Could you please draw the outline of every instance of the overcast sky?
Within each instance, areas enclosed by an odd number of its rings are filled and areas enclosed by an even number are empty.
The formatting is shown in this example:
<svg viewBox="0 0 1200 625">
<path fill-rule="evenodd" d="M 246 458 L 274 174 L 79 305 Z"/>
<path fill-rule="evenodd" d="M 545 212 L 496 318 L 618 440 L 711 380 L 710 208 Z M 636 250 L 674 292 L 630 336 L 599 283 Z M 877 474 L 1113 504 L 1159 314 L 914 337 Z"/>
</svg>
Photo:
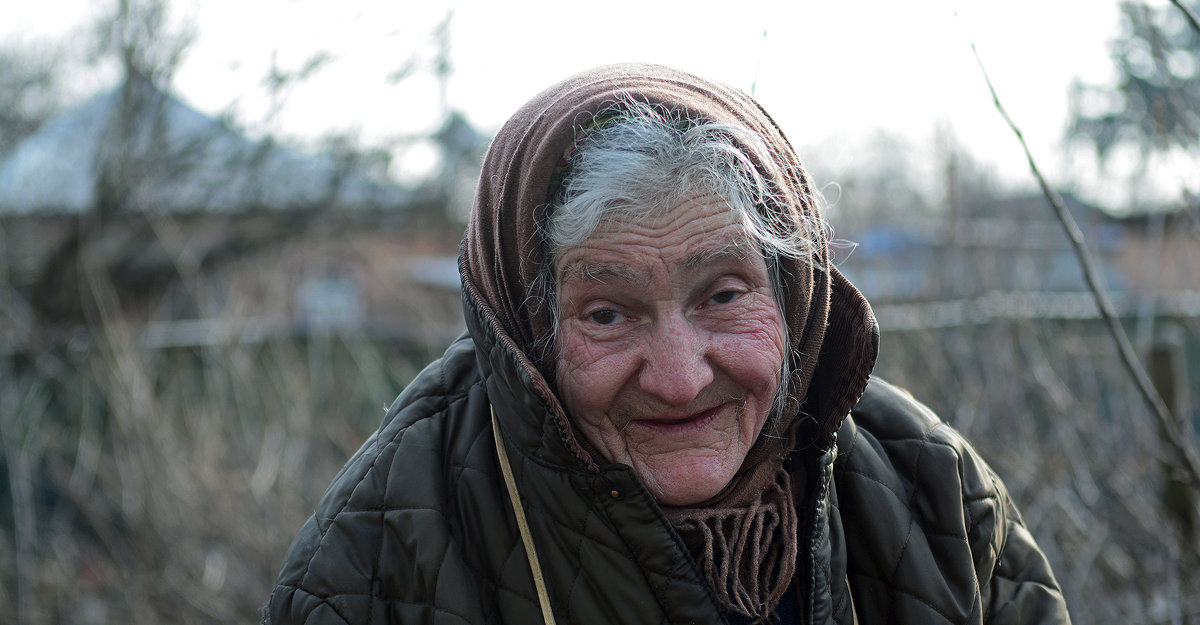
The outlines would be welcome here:
<svg viewBox="0 0 1200 625">
<path fill-rule="evenodd" d="M 485 130 L 493 130 L 524 101 L 552 82 L 588 67 L 616 61 L 652 61 L 680 67 L 754 93 L 802 151 L 829 161 L 809 164 L 817 173 L 853 166 L 869 139 L 881 131 L 902 138 L 928 157 L 930 176 L 935 170 L 934 133 L 950 133 L 1007 182 L 1031 184 L 1020 147 L 993 106 L 969 46 L 974 41 L 1007 109 L 1023 130 L 1043 168 L 1054 177 L 1065 177 L 1063 138 L 1068 110 L 1067 89 L 1073 79 L 1099 84 L 1113 80 L 1106 42 L 1118 31 L 1117 1 L 1101 0 L 931 0 L 910 3 L 878 0 L 816 0 L 606 4 L 602 3 L 351 0 L 336 3 L 313 0 L 175 0 L 175 19 L 192 21 L 197 35 L 176 78 L 177 93 L 197 108 L 214 113 L 232 110 L 249 125 L 264 123 L 267 109 L 261 83 L 273 57 L 282 69 L 297 68 L 317 50 L 329 51 L 332 60 L 287 100 L 285 113 L 264 127 L 300 138 L 352 130 L 368 141 L 433 128 L 440 114 L 438 92 L 427 68 L 393 85 L 385 79 L 412 55 L 430 62 L 436 53 L 432 33 L 437 23 L 453 10 L 450 37 L 454 73 L 447 90 L 447 102 Z M 0 37 L 28 41 L 67 33 L 95 18 L 97 3 L 82 0 L 4 1 L 7 25 L 0 25 Z"/>
</svg>

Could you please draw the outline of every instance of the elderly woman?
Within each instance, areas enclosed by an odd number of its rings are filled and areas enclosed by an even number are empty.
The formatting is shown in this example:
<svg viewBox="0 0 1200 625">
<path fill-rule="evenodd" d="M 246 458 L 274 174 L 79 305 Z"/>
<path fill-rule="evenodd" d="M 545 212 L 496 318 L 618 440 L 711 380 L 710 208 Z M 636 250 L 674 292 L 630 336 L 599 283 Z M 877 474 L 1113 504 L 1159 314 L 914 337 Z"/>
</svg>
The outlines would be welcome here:
<svg viewBox="0 0 1200 625">
<path fill-rule="evenodd" d="M 870 376 L 878 341 L 873 315 L 863 296 L 831 265 L 816 193 L 790 145 L 766 113 L 745 95 L 690 75 L 656 66 L 622 65 L 593 70 L 553 86 L 529 102 L 500 130 L 487 155 L 460 260 L 468 333 L 414 380 L 393 404 L 382 425 L 339 474 L 287 556 L 265 618 L 274 623 L 1061 623 L 1069 621 L 1056 581 L 997 477 L 961 437 L 902 391 Z"/>
</svg>

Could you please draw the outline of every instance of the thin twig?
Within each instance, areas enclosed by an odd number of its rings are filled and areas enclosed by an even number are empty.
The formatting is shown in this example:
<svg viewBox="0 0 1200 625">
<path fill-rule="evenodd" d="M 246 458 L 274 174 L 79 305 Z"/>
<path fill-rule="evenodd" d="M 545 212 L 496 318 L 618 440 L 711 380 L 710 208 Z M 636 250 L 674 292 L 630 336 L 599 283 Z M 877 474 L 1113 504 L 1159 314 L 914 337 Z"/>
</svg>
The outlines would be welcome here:
<svg viewBox="0 0 1200 625">
<path fill-rule="evenodd" d="M 1200 33 L 1200 18 L 1197 17 L 1196 13 L 1182 3 L 1182 0 L 1171 0 L 1171 3 L 1177 7 L 1184 15 L 1194 30 Z"/>
<path fill-rule="evenodd" d="M 1084 243 L 1084 237 L 1077 224 L 1066 208 L 1060 195 L 1051 188 L 1042 174 L 1020 130 L 1002 104 L 976 48 L 972 41 L 971 48 L 993 100 L 994 105 L 1019 141 L 1032 171 L 1043 193 L 1051 205 L 1069 240 L 1078 259 L 1087 284 L 1115 342 L 1122 360 L 1136 384 L 1143 398 L 1154 414 L 1167 437 L 1178 453 L 1183 465 L 1180 469 L 1187 473 L 1194 487 L 1200 488 L 1200 457 L 1185 438 L 1162 398 L 1154 387 L 1118 320 L 1108 295 L 1098 281 L 1094 262 Z"/>
</svg>

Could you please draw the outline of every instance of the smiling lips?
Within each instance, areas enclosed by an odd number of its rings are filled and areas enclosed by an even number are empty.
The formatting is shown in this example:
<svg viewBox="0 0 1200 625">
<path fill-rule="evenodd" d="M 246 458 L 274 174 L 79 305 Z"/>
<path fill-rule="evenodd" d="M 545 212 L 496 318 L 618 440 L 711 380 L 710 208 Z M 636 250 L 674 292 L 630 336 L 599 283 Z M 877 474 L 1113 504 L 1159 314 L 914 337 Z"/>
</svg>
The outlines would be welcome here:
<svg viewBox="0 0 1200 625">
<path fill-rule="evenodd" d="M 719 405 L 683 418 L 675 419 L 637 419 L 630 421 L 630 425 L 636 425 L 651 430 L 657 434 L 666 435 L 685 433 L 708 427 L 718 418 L 725 405 Z"/>
</svg>

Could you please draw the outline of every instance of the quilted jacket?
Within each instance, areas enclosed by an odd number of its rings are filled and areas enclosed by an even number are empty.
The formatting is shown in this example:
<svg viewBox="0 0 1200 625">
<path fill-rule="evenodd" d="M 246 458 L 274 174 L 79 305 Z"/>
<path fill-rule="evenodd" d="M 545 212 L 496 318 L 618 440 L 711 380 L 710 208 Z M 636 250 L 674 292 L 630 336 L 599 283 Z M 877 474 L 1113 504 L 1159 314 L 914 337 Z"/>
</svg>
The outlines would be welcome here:
<svg viewBox="0 0 1200 625">
<path fill-rule="evenodd" d="M 530 624 L 542 622 L 531 574 L 497 461 L 490 414 L 496 412 L 558 623 L 725 623 L 696 565 L 656 503 L 627 465 L 602 466 L 598 472 L 580 467 L 536 393 L 520 356 L 489 329 L 478 308 L 467 303 L 469 335 L 458 340 L 406 388 L 389 410 L 380 428 L 346 464 L 290 548 L 263 618 L 273 624 Z M 797 453 L 793 459 L 809 480 L 808 498 L 802 502 L 801 557 L 796 580 L 805 623 L 1068 623 L 1062 595 L 1048 566 L 999 480 L 962 437 L 902 391 L 874 378 L 828 448 Z"/>
<path fill-rule="evenodd" d="M 748 156 L 779 196 L 759 209 L 779 228 L 797 228 L 820 215 L 810 182 L 785 136 L 760 106 L 745 94 L 669 68 L 628 63 L 591 70 L 550 87 L 522 107 L 498 133 L 487 153 L 460 260 L 468 333 L 418 376 L 396 400 L 378 429 L 340 472 L 287 554 L 264 618 L 275 625 L 309 624 L 534 624 L 543 622 L 530 567 L 498 464 L 492 417 L 494 411 L 558 624 L 717 624 L 726 620 L 689 552 L 652 496 L 627 465 L 601 465 L 585 451 L 535 356 L 551 324 L 547 307 L 536 307 L 544 211 L 554 174 L 586 121 L 621 97 L 643 99 L 716 122 L 740 125 L 763 139 L 768 147 Z M 787 457 L 800 518 L 798 571 L 793 582 L 803 622 L 810 624 L 1066 623 L 1068 619 L 1056 581 L 998 479 L 965 441 L 907 394 L 870 376 L 879 336 L 867 301 L 832 265 L 822 242 L 808 260 L 780 258 L 783 310 L 790 332 L 795 400 L 787 430 L 794 451 Z"/>
</svg>

